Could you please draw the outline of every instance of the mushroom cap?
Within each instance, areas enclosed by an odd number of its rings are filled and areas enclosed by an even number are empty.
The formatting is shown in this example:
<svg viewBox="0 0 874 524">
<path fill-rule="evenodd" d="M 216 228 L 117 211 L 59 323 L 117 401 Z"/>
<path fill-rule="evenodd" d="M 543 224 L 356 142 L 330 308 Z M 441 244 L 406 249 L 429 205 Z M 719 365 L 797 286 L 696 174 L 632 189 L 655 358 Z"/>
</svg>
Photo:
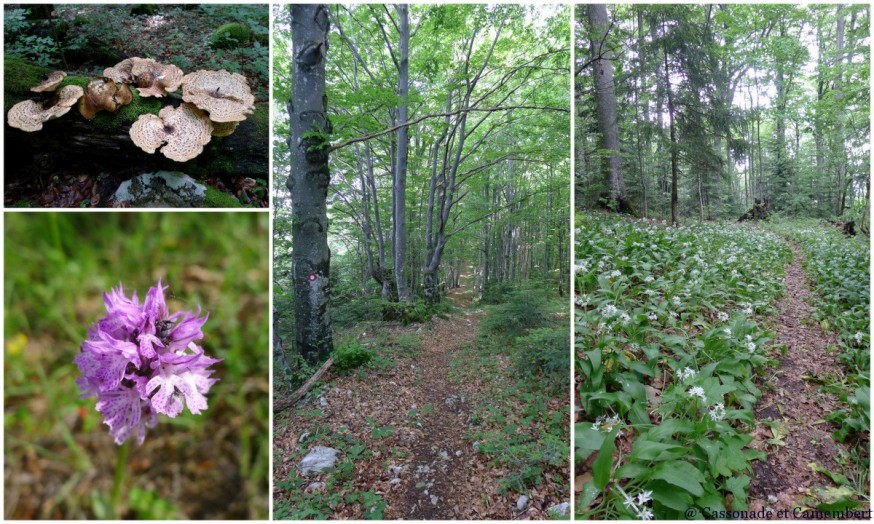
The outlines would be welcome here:
<svg viewBox="0 0 874 524">
<path fill-rule="evenodd" d="M 254 98 L 249 87 L 247 79 L 241 75 L 223 70 L 217 71 L 201 70 L 184 76 L 182 87 L 183 91 L 183 99 L 208 112 L 211 120 L 215 122 L 237 122 L 245 120 L 247 115 L 254 110 Z"/>
<path fill-rule="evenodd" d="M 212 124 L 205 113 L 192 104 L 184 103 L 176 109 L 171 106 L 164 107 L 157 116 L 152 114 L 144 114 L 131 126 L 130 133 L 133 143 L 148 153 L 154 153 L 162 144 L 167 143 L 160 151 L 168 158 L 178 162 L 184 162 L 192 159 L 202 153 L 203 147 L 211 140 Z"/>
<path fill-rule="evenodd" d="M 119 85 L 117 90 L 113 98 L 119 105 L 127 105 L 131 103 L 133 99 L 133 95 L 130 89 L 126 84 L 123 83 Z"/>
<path fill-rule="evenodd" d="M 146 97 L 152 96 L 163 97 L 169 92 L 176 91 L 182 82 L 184 74 L 181 69 L 174 65 L 164 65 L 154 60 L 136 57 L 131 59 L 130 75 L 134 80 L 140 95 Z"/>
<path fill-rule="evenodd" d="M 231 122 L 213 122 L 213 129 L 212 136 L 217 137 L 225 137 L 231 135 L 235 130 L 240 123 L 236 121 Z"/>
<path fill-rule="evenodd" d="M 79 100 L 79 111 L 85 119 L 90 120 L 94 118 L 96 114 L 103 110 L 113 112 L 117 110 L 119 106 L 119 102 L 114 98 L 119 88 L 113 80 L 106 78 L 99 78 L 89 82 L 85 91 L 85 95 Z"/>
<path fill-rule="evenodd" d="M 53 91 L 63 80 L 68 75 L 63 71 L 55 71 L 47 75 L 46 79 L 36 86 L 30 89 L 34 92 L 42 92 Z"/>
<path fill-rule="evenodd" d="M 129 82 L 132 80 L 132 75 L 131 71 L 134 59 L 128 58 L 111 67 L 104 70 L 103 75 L 105 77 L 120 83 Z"/>
<path fill-rule="evenodd" d="M 85 93 L 81 87 L 73 85 L 68 85 L 58 91 L 55 98 L 48 107 L 37 101 L 29 100 L 18 103 L 11 108 L 8 114 L 8 121 L 10 126 L 26 132 L 33 132 L 41 130 L 45 121 L 62 116 L 67 113 L 76 102 Z"/>
</svg>

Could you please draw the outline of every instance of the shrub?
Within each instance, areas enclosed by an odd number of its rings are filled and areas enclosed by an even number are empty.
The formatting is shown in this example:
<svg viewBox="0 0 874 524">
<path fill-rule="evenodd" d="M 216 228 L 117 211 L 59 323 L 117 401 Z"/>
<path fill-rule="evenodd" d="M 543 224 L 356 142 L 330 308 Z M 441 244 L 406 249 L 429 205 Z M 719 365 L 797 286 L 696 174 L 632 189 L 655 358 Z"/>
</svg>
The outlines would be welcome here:
<svg viewBox="0 0 874 524">
<path fill-rule="evenodd" d="M 337 297 L 337 300 L 333 301 L 331 313 L 333 325 L 337 328 L 343 329 L 364 321 L 374 321 L 380 319 L 380 309 L 378 306 L 379 301 L 371 297 Z"/>
<path fill-rule="evenodd" d="M 236 23 L 230 23 L 218 27 L 211 37 L 210 42 L 211 47 L 221 49 L 233 49 L 249 42 L 254 37 L 250 28 L 242 24 Z"/>
<path fill-rule="evenodd" d="M 547 326 L 554 322 L 556 308 L 556 303 L 550 299 L 548 291 L 541 287 L 526 286 L 510 291 L 507 295 L 507 301 L 490 309 L 489 314 L 483 324 L 486 332 L 512 338 L 522 337 L 530 330 Z"/>
<path fill-rule="evenodd" d="M 372 360 L 374 356 L 374 351 L 364 347 L 356 340 L 335 349 L 333 353 L 334 360 L 334 368 L 340 371 L 347 371 L 361 366 L 366 364 Z"/>
<path fill-rule="evenodd" d="M 524 376 L 543 375 L 551 382 L 566 386 L 569 374 L 570 362 L 570 340 L 569 327 L 556 327 L 554 328 L 540 328 L 532 330 L 528 335 L 517 340 L 515 360 L 517 371 Z"/>
</svg>

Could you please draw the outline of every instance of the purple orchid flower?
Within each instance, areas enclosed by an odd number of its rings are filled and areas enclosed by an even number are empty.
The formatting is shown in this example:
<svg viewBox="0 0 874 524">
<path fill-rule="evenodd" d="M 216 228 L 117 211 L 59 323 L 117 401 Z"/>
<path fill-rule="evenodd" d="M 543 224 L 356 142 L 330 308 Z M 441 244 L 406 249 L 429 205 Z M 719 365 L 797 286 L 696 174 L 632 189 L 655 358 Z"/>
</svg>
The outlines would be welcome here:
<svg viewBox="0 0 874 524">
<path fill-rule="evenodd" d="M 157 425 L 159 413 L 175 418 L 187 406 L 191 414 L 199 414 L 207 408 L 206 394 L 218 379 L 210 377 L 215 370 L 209 368 L 223 359 L 208 358 L 196 342 L 205 336 L 201 329 L 209 316 L 200 317 L 200 306 L 197 313 L 182 311 L 170 315 L 164 297 L 164 289 L 160 281 L 147 292 L 144 302 L 140 304 L 136 293 L 127 298 L 121 285 L 104 295 L 107 315 L 89 329 L 88 335 L 74 361 L 83 375 L 76 380 L 82 398 L 97 396 L 96 410 L 104 416 L 104 421 L 116 443 L 120 445 L 133 435 L 141 445 L 147 430 Z"/>
</svg>

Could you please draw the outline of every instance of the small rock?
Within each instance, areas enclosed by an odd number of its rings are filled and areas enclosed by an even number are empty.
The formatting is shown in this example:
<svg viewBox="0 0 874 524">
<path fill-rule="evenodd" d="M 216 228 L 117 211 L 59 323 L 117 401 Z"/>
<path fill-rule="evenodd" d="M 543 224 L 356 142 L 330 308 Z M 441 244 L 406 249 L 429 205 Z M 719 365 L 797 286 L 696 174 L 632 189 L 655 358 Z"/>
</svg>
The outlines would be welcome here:
<svg viewBox="0 0 874 524">
<path fill-rule="evenodd" d="M 472 449 L 473 447 L 474 452 L 478 452 L 481 445 L 481 443 L 477 441 L 472 444 Z"/>
<path fill-rule="evenodd" d="M 562 503 L 554 505 L 548 508 L 547 513 L 560 517 L 568 516 L 569 510 L 569 502 L 562 502 Z"/>
<path fill-rule="evenodd" d="M 327 407 L 328 403 L 327 399 L 323 396 L 320 396 L 319 399 L 319 403 L 321 407 Z"/>
<path fill-rule="evenodd" d="M 449 456 L 447 452 L 445 451 L 440 451 L 438 455 L 441 460 L 449 460 Z"/>
<path fill-rule="evenodd" d="M 389 481 L 389 482 L 391 486 L 395 486 L 400 484 L 403 481 L 399 478 L 394 478 Z"/>
<path fill-rule="evenodd" d="M 205 199 L 206 190 L 205 186 L 184 173 L 171 171 L 159 171 L 154 173 L 144 173 L 122 183 L 112 197 L 117 202 L 126 202 L 131 206 L 154 208 L 190 208 L 203 206 Z"/>
<path fill-rule="evenodd" d="M 519 511 L 523 510 L 526 506 L 530 498 L 524 495 L 523 495 L 518 498 L 516 506 Z"/>
<path fill-rule="evenodd" d="M 298 444 L 303 443 L 304 440 L 309 437 L 311 433 L 308 431 L 304 431 L 300 436 L 298 440 Z"/>
<path fill-rule="evenodd" d="M 462 456 L 462 452 L 461 450 L 457 450 L 455 453 L 455 454 L 457 457 L 461 457 Z"/>
<path fill-rule="evenodd" d="M 430 495 L 430 498 L 432 505 L 436 506 L 439 499 L 439 497 L 435 495 L 431 494 L 433 495 Z"/>
<path fill-rule="evenodd" d="M 339 451 L 332 448 L 321 446 L 315 446 L 310 451 L 299 464 L 298 468 L 301 473 L 306 476 L 317 474 L 334 466 L 336 462 Z"/>
<path fill-rule="evenodd" d="M 305 487 L 304 493 L 312 493 L 316 492 L 321 491 L 325 488 L 325 482 L 314 482 Z"/>
</svg>

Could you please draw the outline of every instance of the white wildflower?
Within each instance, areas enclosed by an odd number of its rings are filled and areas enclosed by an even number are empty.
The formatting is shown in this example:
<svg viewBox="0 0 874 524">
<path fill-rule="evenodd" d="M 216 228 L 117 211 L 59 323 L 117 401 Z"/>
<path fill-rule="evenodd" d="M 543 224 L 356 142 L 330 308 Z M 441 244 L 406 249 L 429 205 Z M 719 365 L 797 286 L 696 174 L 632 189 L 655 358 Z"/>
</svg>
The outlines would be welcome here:
<svg viewBox="0 0 874 524">
<path fill-rule="evenodd" d="M 613 305 L 611 304 L 607 304 L 602 310 L 602 315 L 606 318 L 610 318 L 614 316 L 618 313 L 618 309 Z"/>
<path fill-rule="evenodd" d="M 678 296 L 674 296 L 672 299 L 673 304 L 676 306 L 680 306 L 681 304 L 681 300 Z"/>
<path fill-rule="evenodd" d="M 699 397 L 701 400 L 706 402 L 706 396 L 704 391 L 702 387 L 698 386 L 692 386 L 687 392 L 690 397 Z"/>
<path fill-rule="evenodd" d="M 630 321 L 631 319 L 629 315 L 627 313 L 623 312 L 624 313 L 621 313 L 620 317 L 623 323 L 626 323 Z"/>
<path fill-rule="evenodd" d="M 726 328 L 723 330 L 725 334 L 729 337 L 733 336 L 730 328 Z"/>
<path fill-rule="evenodd" d="M 658 318 L 657 314 L 655 313 L 650 313 L 647 318 L 652 322 L 656 321 Z"/>
<path fill-rule="evenodd" d="M 756 345 L 754 342 L 750 342 L 746 345 L 749 352 L 750 353 L 754 353 L 756 349 Z"/>
<path fill-rule="evenodd" d="M 608 275 L 609 278 L 616 278 L 622 275 L 622 273 L 618 270 L 612 270 Z"/>
<path fill-rule="evenodd" d="M 852 338 L 856 341 L 857 344 L 860 344 L 862 341 L 864 335 L 860 332 L 856 332 L 853 336 Z"/>
<path fill-rule="evenodd" d="M 729 316 L 727 313 L 723 312 L 719 312 L 717 313 L 717 317 L 720 321 L 724 322 L 728 320 Z"/>
<path fill-rule="evenodd" d="M 647 508 L 640 508 L 637 513 L 637 517 L 644 521 L 651 520 L 652 520 L 654 516 L 652 512 Z"/>
<path fill-rule="evenodd" d="M 651 500 L 652 500 L 652 491 L 644 491 L 637 495 L 637 504 L 642 505 Z"/>
<path fill-rule="evenodd" d="M 723 403 L 718 403 L 710 408 L 709 415 L 712 420 L 716 422 L 723 420 L 725 418 L 726 412 Z"/>
<path fill-rule="evenodd" d="M 680 381 L 685 381 L 689 379 L 693 378 L 697 375 L 697 371 L 694 370 L 688 367 L 678 372 L 677 375 Z"/>
<path fill-rule="evenodd" d="M 644 278 L 644 282 L 649 283 L 654 281 L 654 277 L 651 275 L 649 275 Z"/>
</svg>

